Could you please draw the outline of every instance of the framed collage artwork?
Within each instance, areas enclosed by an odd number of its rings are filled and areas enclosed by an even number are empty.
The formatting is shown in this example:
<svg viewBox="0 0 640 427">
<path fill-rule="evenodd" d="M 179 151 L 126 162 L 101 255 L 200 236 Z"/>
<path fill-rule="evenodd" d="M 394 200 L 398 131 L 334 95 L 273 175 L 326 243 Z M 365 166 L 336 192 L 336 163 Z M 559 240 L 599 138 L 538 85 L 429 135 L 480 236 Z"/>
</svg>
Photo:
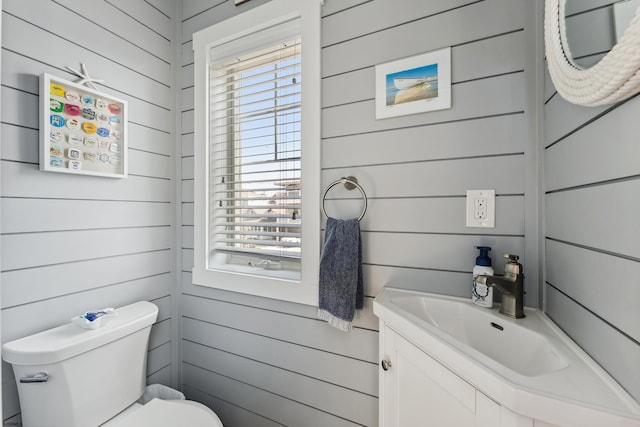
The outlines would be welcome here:
<svg viewBox="0 0 640 427">
<path fill-rule="evenodd" d="M 45 73 L 40 76 L 40 170 L 54 172 L 121 178 L 127 178 L 128 130 L 128 107 L 126 101 L 89 88 Z"/>
</svg>

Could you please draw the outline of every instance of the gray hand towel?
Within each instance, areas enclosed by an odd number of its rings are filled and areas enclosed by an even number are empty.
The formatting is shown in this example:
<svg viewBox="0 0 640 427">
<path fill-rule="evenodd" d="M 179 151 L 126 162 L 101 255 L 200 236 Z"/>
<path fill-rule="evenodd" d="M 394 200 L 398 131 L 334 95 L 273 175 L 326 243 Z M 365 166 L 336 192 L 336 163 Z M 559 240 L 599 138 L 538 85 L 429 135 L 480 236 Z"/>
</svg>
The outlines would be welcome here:
<svg viewBox="0 0 640 427">
<path fill-rule="evenodd" d="M 327 218 L 325 237 L 320 262 L 319 285 L 319 304 L 318 317 L 329 322 L 329 324 L 343 331 L 350 332 L 352 328 L 352 322 L 357 310 L 361 310 L 363 306 L 363 289 L 361 243 L 359 224 L 358 219 L 343 220 Z"/>
</svg>

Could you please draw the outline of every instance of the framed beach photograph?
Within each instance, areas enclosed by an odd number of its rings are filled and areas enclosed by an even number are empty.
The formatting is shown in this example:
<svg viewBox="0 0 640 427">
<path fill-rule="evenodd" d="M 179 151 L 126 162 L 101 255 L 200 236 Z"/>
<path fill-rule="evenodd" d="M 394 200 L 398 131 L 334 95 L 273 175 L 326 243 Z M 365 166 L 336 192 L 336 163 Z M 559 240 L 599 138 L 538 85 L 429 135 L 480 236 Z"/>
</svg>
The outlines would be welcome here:
<svg viewBox="0 0 640 427">
<path fill-rule="evenodd" d="M 451 48 L 446 48 L 412 57 L 377 65 L 375 69 L 375 107 L 376 119 L 380 119 L 451 108 Z"/>
<path fill-rule="evenodd" d="M 40 170 L 52 172 L 120 178 L 127 178 L 128 133 L 127 101 L 112 96 L 66 80 L 45 73 L 40 76 Z"/>
</svg>

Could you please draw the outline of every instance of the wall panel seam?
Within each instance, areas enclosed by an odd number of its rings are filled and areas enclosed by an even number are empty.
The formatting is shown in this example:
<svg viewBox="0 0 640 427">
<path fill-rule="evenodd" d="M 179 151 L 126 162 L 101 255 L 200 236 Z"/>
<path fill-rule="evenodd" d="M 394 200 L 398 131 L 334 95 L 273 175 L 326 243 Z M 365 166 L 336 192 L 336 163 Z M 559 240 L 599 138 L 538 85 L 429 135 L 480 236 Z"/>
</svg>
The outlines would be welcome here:
<svg viewBox="0 0 640 427">
<path fill-rule="evenodd" d="M 381 197 L 371 196 L 367 196 L 368 200 L 409 200 L 432 199 L 455 199 L 466 198 L 466 194 L 447 194 L 445 195 L 431 195 L 399 196 L 385 196 Z M 496 195 L 496 197 L 523 197 L 525 193 L 501 193 Z M 343 198 L 331 197 L 326 197 L 326 200 L 359 200 L 359 197 L 347 197 Z M 357 167 L 355 166 L 347 166 L 345 167 L 337 167 L 323 168 L 323 171 L 326 170 L 340 169 L 352 167 Z M 193 204 L 193 202 L 182 202 L 185 204 Z M 188 226 L 192 224 L 184 224 Z"/>
<path fill-rule="evenodd" d="M 588 188 L 605 186 L 623 182 L 634 181 L 640 179 L 640 174 L 636 174 L 638 175 L 633 175 L 616 178 L 590 183 L 557 189 L 546 191 L 544 195 L 549 195 L 566 192 L 585 189 Z"/>
<path fill-rule="evenodd" d="M 169 363 L 156 370 L 147 374 L 147 378 L 171 366 L 171 363 Z"/>
<path fill-rule="evenodd" d="M 54 37 L 76 45 L 79 48 L 85 50 L 111 62 L 124 68 L 147 79 L 155 82 L 169 89 L 172 87 L 170 85 L 148 76 L 143 72 L 134 69 L 126 65 L 113 60 L 112 58 L 97 51 L 88 48 L 78 44 L 77 40 L 73 40 L 63 37 L 58 34 L 51 31 L 47 29 L 34 24 L 20 17 L 9 12 L 3 10 L 3 13 L 24 22 L 30 26 L 35 27 L 47 33 L 52 35 Z"/>
<path fill-rule="evenodd" d="M 182 383 L 183 387 L 186 387 L 195 390 L 212 398 L 218 400 L 236 408 L 238 408 L 249 413 L 253 414 L 262 418 L 286 427 L 285 425 L 274 420 L 261 414 L 244 407 L 236 404 L 211 393 L 194 386 L 187 383 Z"/>
<path fill-rule="evenodd" d="M 39 128 L 36 128 L 24 125 L 13 123 L 8 122 L 4 121 L 0 121 L 0 124 L 10 126 L 28 130 L 39 131 Z"/>
<path fill-rule="evenodd" d="M 166 248 L 157 249 L 146 251 L 132 252 L 122 253 L 111 255 L 99 257 L 89 258 L 48 264 L 44 264 L 35 266 L 24 267 L 6 270 L 2 270 L 2 273 L 14 272 L 46 267 L 61 265 L 74 264 L 74 263 L 99 260 L 125 256 L 150 253 L 164 251 L 171 251 L 171 246 Z M 162 274 L 167 274 L 165 273 L 159 273 Z M 151 277 L 156 276 L 152 275 Z"/>
<path fill-rule="evenodd" d="M 163 133 L 167 135 L 171 135 L 171 132 L 162 129 L 158 129 L 144 124 L 133 121 L 129 121 L 130 126 L 132 124 L 149 129 Z M 168 112 L 170 112 L 173 110 L 152 103 L 148 103 L 150 104 L 158 107 L 163 109 Z"/>
<path fill-rule="evenodd" d="M 611 323 L 606 319 L 602 317 L 598 314 L 580 302 L 551 283 L 546 280 L 546 284 L 554 289 L 554 290 L 563 295 L 567 298 L 572 302 L 579 306 L 593 316 L 611 328 L 616 332 L 625 338 L 637 345 L 640 346 L 640 342 L 635 339 Z"/>
<path fill-rule="evenodd" d="M 30 91 L 16 87 L 6 84 L 2 84 L 1 87 L 11 89 L 16 91 L 21 92 L 25 94 L 34 96 L 39 97 L 39 93 L 30 92 Z M 2 48 L 4 49 L 2 50 L 8 50 L 6 49 Z M 23 56 L 24 58 L 24 55 L 20 55 Z"/>
<path fill-rule="evenodd" d="M 313 350 L 342 357 L 364 363 L 371 364 L 370 361 L 363 359 L 329 351 L 320 347 L 316 347 L 267 335 L 258 333 L 248 330 L 241 329 L 201 319 L 183 314 L 182 318 L 213 325 L 230 330 L 241 332 L 264 338 Z M 270 311 L 275 313 L 289 316 L 293 316 L 315 321 L 321 321 L 314 317 L 308 317 L 296 315 L 286 312 L 281 312 L 274 310 L 269 310 L 265 309 L 265 311 Z M 357 326 L 354 326 L 354 329 L 358 329 L 376 332 L 379 331 Z M 201 298 L 210 299 L 201 296 L 184 293 L 182 294 L 185 295 L 197 298 Z M 215 300 L 223 303 L 234 304 L 234 303 L 222 300 Z M 259 307 L 244 306 L 249 308 L 262 309 Z M 182 339 L 189 342 L 185 338 Z M 201 345 L 201 343 L 195 343 Z"/>
<path fill-rule="evenodd" d="M 183 27 L 185 22 L 211 10 L 223 4 L 227 0 L 222 0 L 218 2 L 218 3 L 211 6 L 187 18 L 183 17 L 182 21 Z"/>
<path fill-rule="evenodd" d="M 355 40 L 370 36 L 379 33 L 397 28 L 423 20 L 432 18 L 441 15 L 479 3 L 483 2 L 485 0 L 479 0 L 463 5 L 458 6 L 431 14 L 415 18 L 393 25 L 387 27 L 383 27 L 376 30 L 361 34 L 361 35 L 342 40 L 338 42 L 322 46 L 322 48 L 326 48 L 331 47 Z M 367 3 L 363 3 L 354 7 L 360 6 Z"/>
<path fill-rule="evenodd" d="M 105 2 L 123 14 L 127 16 L 139 24 L 148 29 L 160 37 L 165 40 L 171 45 L 171 40 L 149 26 L 145 24 L 128 13 L 118 7 L 109 0 L 105 0 Z M 132 43 L 130 43 L 137 47 L 156 57 L 169 65 L 172 64 L 168 61 L 164 60 L 151 53 Z M 94 23 L 94 22 L 86 18 L 90 22 Z M 101 26 L 97 22 L 96 25 Z"/>
<path fill-rule="evenodd" d="M 135 151 L 143 153 L 149 153 L 147 154 L 157 155 L 163 157 L 170 158 L 173 156 L 170 154 L 166 154 L 158 152 L 155 152 L 139 148 L 137 148 L 129 146 L 129 150 Z"/>
<path fill-rule="evenodd" d="M 48 234 L 55 233 L 73 233 L 91 231 L 118 230 L 146 229 L 161 228 L 166 228 L 171 227 L 171 224 L 157 224 L 153 225 L 147 225 L 125 226 L 103 227 L 78 228 L 76 229 L 54 229 L 50 230 L 28 231 L 14 232 L 6 233 L 2 233 L 3 236 L 26 235 Z M 83 201 L 89 201 L 88 199 Z"/>
<path fill-rule="evenodd" d="M 521 69 L 493 74 L 477 77 L 469 79 L 452 82 L 451 86 L 453 87 L 459 84 L 463 84 L 473 82 L 479 81 L 492 78 L 500 77 L 517 74 L 524 73 L 524 68 Z"/>
<path fill-rule="evenodd" d="M 638 258 L 627 255 L 593 247 L 580 244 L 555 238 L 551 236 L 544 237 L 548 240 L 563 244 L 583 249 L 590 251 L 599 253 L 635 262 L 640 262 L 640 258 Z"/>
<path fill-rule="evenodd" d="M 198 369 L 205 371 L 210 372 L 233 381 L 244 385 L 264 392 L 295 403 L 315 410 L 349 422 L 353 423 L 357 425 L 361 425 L 361 424 L 343 417 L 330 412 L 326 410 L 315 407 L 311 405 L 274 392 L 263 388 L 240 380 L 223 374 L 218 372 L 213 371 L 188 362 L 183 360 L 183 364 L 189 365 Z M 184 383 L 187 385 L 189 383 Z"/>
<path fill-rule="evenodd" d="M 143 0 L 144 2 L 145 3 L 157 11 L 161 14 L 166 17 L 171 21 L 172 20 L 170 16 L 165 13 L 157 7 L 149 2 L 148 0 Z"/>
<path fill-rule="evenodd" d="M 394 128 L 387 128 L 378 130 L 358 132 L 344 134 L 331 136 L 322 136 L 322 142 L 329 141 L 333 139 L 342 138 L 351 136 L 372 134 L 388 132 L 401 129 L 405 129 L 418 128 L 446 124 L 450 124 L 473 120 L 481 120 L 487 118 L 493 118 L 514 115 L 521 115 L 525 113 L 524 110 L 515 111 L 481 116 L 468 117 L 424 124 L 418 124 L 405 126 L 401 126 Z M 323 111 L 326 108 L 333 108 L 331 107 L 323 107 Z M 363 102 L 362 100 L 357 102 Z"/>
<path fill-rule="evenodd" d="M 468 160 L 492 158 L 507 157 L 524 156 L 525 152 L 514 152 L 510 153 L 505 153 L 470 156 L 463 156 L 439 158 L 433 159 L 413 160 L 378 163 L 362 163 L 355 165 L 328 166 L 322 168 L 323 171 L 344 169 L 349 168 L 378 167 L 382 166 L 399 165 L 419 164 L 439 162 L 443 162 Z M 330 196 L 327 200 L 332 200 Z M 376 197 L 368 197 L 372 199 Z M 439 197 L 446 197 L 441 195 Z M 400 198 L 407 198 L 406 196 Z"/>
<path fill-rule="evenodd" d="M 616 109 L 627 103 L 631 101 L 640 95 L 639 93 L 626 100 L 611 106 L 605 110 L 581 124 L 569 132 L 550 143 L 545 147 L 545 151 L 549 149 L 555 145 L 561 142 L 570 136 L 585 128 Z"/>
<path fill-rule="evenodd" d="M 486 36 L 471 40 L 450 45 L 453 48 L 462 46 L 492 39 L 492 38 L 496 38 L 505 36 L 525 31 L 524 28 L 515 29 L 500 33 L 498 33 Z"/>
<path fill-rule="evenodd" d="M 116 199 L 88 199 L 78 198 L 58 197 L 60 198 L 52 197 L 31 197 L 9 196 L 1 196 L 1 198 L 6 200 L 13 199 L 20 200 L 24 199 L 31 200 L 40 200 L 63 201 L 86 201 L 95 202 L 134 203 L 166 204 L 171 204 L 171 201 L 145 200 L 138 200 Z M 192 201 L 187 203 L 193 203 Z"/>
<path fill-rule="evenodd" d="M 363 263 L 363 265 L 381 267 L 397 268 L 401 268 L 410 270 L 429 271 L 449 273 L 460 273 L 467 274 L 471 273 L 471 269 L 467 270 L 440 269 L 439 268 L 427 267 L 403 266 L 393 265 L 389 264 L 375 263 Z"/>
<path fill-rule="evenodd" d="M 245 356 L 244 355 L 232 352 L 216 347 L 188 339 L 182 338 L 183 341 L 225 353 L 229 355 L 251 361 L 272 368 L 285 371 L 297 375 L 327 384 L 347 390 L 363 395 L 375 398 L 379 396 L 363 392 L 356 389 L 339 384 L 317 377 L 293 370 L 257 359 Z M 361 361 L 359 361 L 373 366 L 377 366 L 377 363 Z M 276 340 L 279 341 L 283 340 Z M 356 360 L 356 359 L 350 358 Z"/>
<path fill-rule="evenodd" d="M 496 234 L 489 234 L 477 232 L 462 233 L 458 232 L 440 232 L 418 231 L 415 230 L 409 231 L 381 230 L 362 229 L 361 232 L 363 234 L 383 234 L 406 235 L 423 235 L 446 236 L 464 236 L 493 237 L 506 237 L 525 238 L 524 234 L 510 234 L 506 233 Z"/>
<path fill-rule="evenodd" d="M 169 62 L 162 58 L 134 43 L 130 40 L 124 37 L 118 33 L 110 30 L 106 27 L 88 17 L 83 15 L 64 5 L 55 0 L 50 0 L 55 4 L 71 12 L 80 17 L 86 21 L 102 29 L 108 33 L 113 35 L 131 45 L 152 56 L 168 65 L 172 65 Z M 103 0 L 108 4 L 113 7 L 120 12 L 137 22 L 141 24 L 162 38 L 169 42 L 171 41 L 151 28 L 143 24 L 139 21 L 131 16 L 120 9 L 116 7 L 107 0 Z"/>
<path fill-rule="evenodd" d="M 323 19 L 331 16 L 340 14 L 341 13 L 358 7 L 371 2 L 375 0 L 368 0 L 355 5 L 349 6 L 343 9 L 337 10 L 333 12 L 321 15 Z"/>
</svg>

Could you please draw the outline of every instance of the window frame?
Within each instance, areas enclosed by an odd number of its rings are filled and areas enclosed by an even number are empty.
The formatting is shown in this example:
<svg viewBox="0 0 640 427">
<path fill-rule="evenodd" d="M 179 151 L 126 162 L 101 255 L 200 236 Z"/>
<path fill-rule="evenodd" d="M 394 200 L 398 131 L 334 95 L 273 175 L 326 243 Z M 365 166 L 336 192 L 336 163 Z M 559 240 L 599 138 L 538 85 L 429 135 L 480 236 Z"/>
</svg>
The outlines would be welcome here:
<svg viewBox="0 0 640 427">
<path fill-rule="evenodd" d="M 320 163 L 321 113 L 320 96 L 321 90 L 320 45 L 321 11 L 323 0 L 274 0 L 197 32 L 193 36 L 194 62 L 194 250 L 193 284 L 248 294 L 317 306 L 320 247 Z M 300 280 L 293 280 L 285 276 L 279 277 L 276 271 L 259 271 L 240 267 L 236 271 L 217 269 L 211 265 L 209 233 L 209 160 L 210 156 L 209 121 L 209 67 L 212 48 L 247 36 L 255 32 L 281 24 L 296 18 L 301 19 L 302 65 L 302 160 L 302 204 L 304 209 L 301 236 Z"/>
</svg>

